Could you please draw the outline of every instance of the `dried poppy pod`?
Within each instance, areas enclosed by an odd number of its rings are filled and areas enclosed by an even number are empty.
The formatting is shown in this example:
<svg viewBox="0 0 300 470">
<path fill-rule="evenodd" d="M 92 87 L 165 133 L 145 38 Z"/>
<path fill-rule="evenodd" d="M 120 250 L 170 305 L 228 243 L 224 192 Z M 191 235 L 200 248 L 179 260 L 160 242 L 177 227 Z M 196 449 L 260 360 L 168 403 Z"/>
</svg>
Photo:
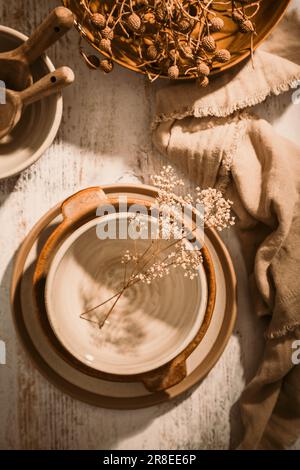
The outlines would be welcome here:
<svg viewBox="0 0 300 470">
<path fill-rule="evenodd" d="M 241 32 L 245 33 L 254 32 L 255 30 L 253 23 L 249 20 L 244 20 L 244 21 L 239 24 L 239 25 Z"/>
<path fill-rule="evenodd" d="M 213 37 L 209 35 L 210 36 L 205 36 L 202 41 L 202 45 L 204 49 L 208 52 L 214 52 L 216 48 L 216 44 L 215 41 Z"/>
<path fill-rule="evenodd" d="M 210 24 L 210 28 L 212 32 L 218 32 L 222 30 L 224 26 L 224 22 L 222 18 L 219 17 L 215 17 L 211 19 Z"/>
<path fill-rule="evenodd" d="M 141 26 L 138 32 L 140 34 L 144 34 L 146 30 L 146 27 L 144 23 L 141 23 Z"/>
<path fill-rule="evenodd" d="M 235 10 L 234 10 L 232 14 L 232 18 L 234 22 L 238 23 L 238 24 L 244 21 L 244 17 L 239 11 Z"/>
<path fill-rule="evenodd" d="M 219 62 L 222 63 L 228 62 L 231 58 L 231 56 L 230 52 L 226 49 L 221 49 L 215 54 L 214 59 Z"/>
<path fill-rule="evenodd" d="M 204 62 L 200 60 L 200 61 L 197 62 L 197 71 L 198 75 L 202 77 L 207 76 L 210 74 L 210 69 L 208 65 Z"/>
<path fill-rule="evenodd" d="M 192 48 L 188 45 L 184 45 L 186 46 L 181 47 L 181 49 L 185 57 L 193 59 L 194 57 Z"/>
<path fill-rule="evenodd" d="M 168 77 L 173 80 L 178 78 L 179 76 L 179 70 L 177 66 L 175 65 L 173 65 L 168 68 Z"/>
<path fill-rule="evenodd" d="M 110 27 L 106 26 L 101 32 L 102 37 L 106 39 L 112 40 L 114 36 L 114 32 Z"/>
<path fill-rule="evenodd" d="M 158 51 L 155 45 L 151 45 L 147 48 L 146 53 L 147 59 L 154 60 L 156 59 L 158 55 Z"/>
<path fill-rule="evenodd" d="M 185 18 L 184 18 L 180 20 L 177 25 L 179 31 L 183 32 L 187 32 L 192 26 L 191 22 L 189 21 Z"/>
<path fill-rule="evenodd" d="M 99 67 L 106 73 L 110 73 L 113 69 L 113 62 L 107 59 L 104 59 L 100 61 Z"/>
<path fill-rule="evenodd" d="M 202 77 L 198 79 L 197 80 L 197 85 L 202 88 L 207 87 L 209 83 L 209 80 L 207 76 L 203 76 L 205 77 Z"/>
<path fill-rule="evenodd" d="M 94 13 L 91 17 L 91 21 L 94 26 L 98 29 L 103 30 L 101 29 L 105 28 L 106 23 L 106 19 L 105 16 L 100 13 Z"/>
<path fill-rule="evenodd" d="M 141 26 L 141 19 L 136 13 L 132 13 L 128 16 L 127 20 L 127 24 L 130 29 L 134 32 L 138 32 L 140 30 Z"/>
<path fill-rule="evenodd" d="M 107 53 L 111 55 L 112 53 L 111 45 L 111 41 L 108 39 L 103 38 L 99 43 L 99 45 L 100 49 Z"/>
<path fill-rule="evenodd" d="M 166 12 L 164 7 L 162 6 L 157 6 L 159 7 L 155 8 L 155 16 L 157 20 L 157 21 L 162 22 L 166 19 Z"/>
</svg>

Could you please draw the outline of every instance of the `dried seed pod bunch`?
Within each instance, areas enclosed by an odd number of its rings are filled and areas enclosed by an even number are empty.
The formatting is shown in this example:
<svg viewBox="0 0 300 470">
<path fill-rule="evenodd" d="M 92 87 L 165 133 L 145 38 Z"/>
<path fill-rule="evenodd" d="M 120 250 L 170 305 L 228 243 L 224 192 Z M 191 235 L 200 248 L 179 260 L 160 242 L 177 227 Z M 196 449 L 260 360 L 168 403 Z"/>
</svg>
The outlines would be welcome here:
<svg viewBox="0 0 300 470">
<path fill-rule="evenodd" d="M 216 35 L 224 29 L 224 18 L 229 16 L 238 26 L 241 33 L 255 34 L 255 26 L 253 20 L 259 9 L 261 0 L 254 1 L 248 0 L 107 0 L 81 0 L 95 35 L 99 49 L 108 57 L 108 62 L 99 66 L 106 72 L 110 72 L 113 63 L 109 60 L 114 58 L 114 39 L 118 38 L 118 48 L 121 40 L 128 50 L 138 55 L 139 61 L 137 67 L 146 72 L 151 81 L 162 75 L 168 76 L 172 81 L 184 76 L 197 78 L 200 86 L 208 86 L 210 71 L 231 59 L 230 52 L 226 49 L 218 49 Z"/>
</svg>

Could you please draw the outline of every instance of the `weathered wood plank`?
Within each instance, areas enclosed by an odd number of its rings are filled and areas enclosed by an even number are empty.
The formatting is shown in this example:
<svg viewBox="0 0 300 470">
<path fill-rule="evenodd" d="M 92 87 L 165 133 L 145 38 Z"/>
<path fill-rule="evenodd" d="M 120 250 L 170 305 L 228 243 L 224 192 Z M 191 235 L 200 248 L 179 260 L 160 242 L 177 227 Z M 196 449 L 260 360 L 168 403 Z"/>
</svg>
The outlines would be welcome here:
<svg viewBox="0 0 300 470">
<path fill-rule="evenodd" d="M 203 383 L 184 399 L 150 409 L 127 412 L 96 409 L 72 399 L 58 391 L 35 370 L 20 346 L 13 328 L 9 304 L 9 290 L 12 261 L 15 251 L 30 228 L 47 209 L 66 196 L 79 189 L 90 185 L 116 182 L 147 181 L 147 175 L 161 166 L 162 159 L 152 147 L 150 135 L 150 124 L 153 111 L 155 90 L 158 84 L 151 85 L 142 77 L 118 68 L 109 76 L 87 70 L 76 51 L 77 35 L 74 30 L 48 53 L 57 66 L 68 65 L 74 68 L 77 82 L 64 93 L 65 105 L 63 123 L 54 144 L 35 165 L 19 176 L 0 183 L 0 339 L 5 340 L 7 347 L 7 365 L 0 368 L 0 448 L 45 449 L 117 449 L 139 448 L 174 449 L 187 448 L 194 449 L 228 448 L 231 424 L 235 443 L 239 437 L 240 429 L 236 403 L 245 384 L 254 371 L 261 349 L 261 342 L 257 333 L 258 321 L 253 318 L 249 300 L 246 276 L 237 241 L 232 233 L 225 236 L 238 271 L 240 308 L 236 329 L 221 359 Z M 50 8 L 60 3 L 54 0 L 31 0 L 0 1 L 0 22 L 29 34 Z M 260 110 L 281 132 L 299 141 L 299 112 L 289 105 L 290 95 L 269 100 Z"/>
</svg>

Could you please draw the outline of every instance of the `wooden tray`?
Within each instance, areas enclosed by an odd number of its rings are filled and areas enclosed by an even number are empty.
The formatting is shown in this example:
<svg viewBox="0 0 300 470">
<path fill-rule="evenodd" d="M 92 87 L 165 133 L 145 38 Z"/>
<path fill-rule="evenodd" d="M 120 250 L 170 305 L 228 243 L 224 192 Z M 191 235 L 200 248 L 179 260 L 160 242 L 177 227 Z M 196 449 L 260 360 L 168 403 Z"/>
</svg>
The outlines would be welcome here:
<svg viewBox="0 0 300 470">
<path fill-rule="evenodd" d="M 224 16 L 225 27 L 223 31 L 216 34 L 216 42 L 219 49 L 228 49 L 231 54 L 231 59 L 226 63 L 212 69 L 211 75 L 217 74 L 229 69 L 236 65 L 250 56 L 251 52 L 251 34 L 246 34 L 239 32 L 238 27 L 233 21 Z M 285 12 L 291 0 L 283 0 L 279 1 L 269 0 L 262 0 L 260 9 L 255 17 L 254 21 L 256 25 L 257 34 L 253 36 L 253 51 L 264 41 L 281 19 Z M 81 4 L 80 0 L 62 0 L 62 3 L 72 11 L 75 17 L 75 25 L 77 29 L 88 42 L 99 52 L 106 57 L 111 57 L 99 48 L 95 32 L 91 26 L 85 14 L 85 9 Z M 120 39 L 114 38 L 115 47 L 113 60 L 120 65 L 126 68 L 139 73 L 145 74 L 146 72 L 137 66 L 139 62 L 138 51 L 133 51 Z M 181 75 L 179 80 L 191 80 L 193 77 Z M 169 78 L 165 75 L 161 75 L 160 78 Z M 154 75 L 158 72 L 153 71 Z"/>
<path fill-rule="evenodd" d="M 77 369 L 71 364 L 66 362 L 49 338 L 41 325 L 31 294 L 33 273 L 36 265 L 36 259 L 44 243 L 57 224 L 61 222 L 60 204 L 50 211 L 39 221 L 26 238 L 18 254 L 13 274 L 11 296 L 16 327 L 25 346 L 41 372 L 60 388 L 71 395 L 83 401 L 99 406 L 114 408 L 136 408 L 153 405 L 177 396 L 187 390 L 204 377 L 220 356 L 232 331 L 236 314 L 236 282 L 232 264 L 223 243 L 214 231 L 208 231 L 206 240 L 208 248 L 211 253 L 216 270 L 217 296 L 214 314 L 210 325 L 205 336 L 186 361 L 187 374 L 183 381 L 165 391 L 151 393 L 139 382 L 126 382 L 118 383 L 91 376 Z M 110 186 L 105 188 L 105 192 L 111 195 L 121 192 L 134 195 L 142 192 L 142 196 L 152 200 L 155 195 L 153 188 L 141 186 Z"/>
</svg>

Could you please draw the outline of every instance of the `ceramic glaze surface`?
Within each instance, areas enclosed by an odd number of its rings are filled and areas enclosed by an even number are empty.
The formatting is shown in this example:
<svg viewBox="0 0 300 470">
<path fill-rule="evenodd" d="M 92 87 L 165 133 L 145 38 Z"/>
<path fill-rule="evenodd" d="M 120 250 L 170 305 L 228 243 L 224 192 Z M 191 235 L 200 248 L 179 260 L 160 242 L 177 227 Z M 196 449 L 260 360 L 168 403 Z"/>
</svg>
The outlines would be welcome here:
<svg viewBox="0 0 300 470">
<path fill-rule="evenodd" d="M 207 286 L 205 272 L 201 265 L 197 279 L 191 280 L 184 276 L 184 271 L 180 268 L 173 268 L 169 275 L 148 285 L 140 282 L 126 290 L 112 312 L 107 323 L 100 330 L 99 323 L 111 306 L 114 300 L 85 315 L 86 320 L 80 317 L 82 313 L 98 305 L 118 292 L 122 288 L 124 277 L 124 265 L 120 262 L 123 254 L 127 249 L 141 253 L 149 246 L 149 240 L 115 239 L 102 240 L 98 238 L 96 229 L 108 221 L 108 216 L 90 221 L 72 234 L 59 249 L 52 263 L 46 285 L 46 301 L 49 320 L 56 335 L 69 352 L 82 362 L 98 370 L 105 372 L 119 374 L 136 374 L 155 369 L 173 359 L 190 343 L 197 333 L 201 325 L 205 314 L 207 301 Z M 118 220 L 125 220 L 127 226 L 128 214 L 118 214 Z M 169 245 L 170 241 L 161 242 Z M 128 271 L 134 267 L 129 265 Z"/>
</svg>

